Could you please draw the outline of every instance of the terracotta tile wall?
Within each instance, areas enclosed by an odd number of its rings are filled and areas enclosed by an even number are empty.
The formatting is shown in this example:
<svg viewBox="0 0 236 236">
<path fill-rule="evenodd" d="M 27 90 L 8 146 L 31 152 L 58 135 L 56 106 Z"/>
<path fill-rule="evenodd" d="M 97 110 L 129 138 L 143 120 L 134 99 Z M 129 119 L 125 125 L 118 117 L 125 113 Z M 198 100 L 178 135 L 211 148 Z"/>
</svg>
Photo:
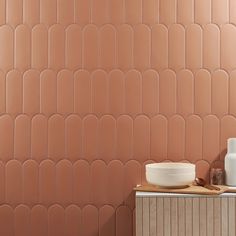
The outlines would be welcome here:
<svg viewBox="0 0 236 236">
<path fill-rule="evenodd" d="M 236 136 L 236 0 L 61 0 L 0 0 L 0 131 L 0 235 L 9 236 L 97 236 L 130 236 L 135 234 L 133 227 L 134 199 L 131 193 L 133 186 L 145 181 L 144 166 L 146 162 L 167 160 L 178 161 L 190 161 L 196 163 L 199 176 L 206 177 L 211 166 L 222 166 L 224 157 L 227 137 Z"/>
</svg>

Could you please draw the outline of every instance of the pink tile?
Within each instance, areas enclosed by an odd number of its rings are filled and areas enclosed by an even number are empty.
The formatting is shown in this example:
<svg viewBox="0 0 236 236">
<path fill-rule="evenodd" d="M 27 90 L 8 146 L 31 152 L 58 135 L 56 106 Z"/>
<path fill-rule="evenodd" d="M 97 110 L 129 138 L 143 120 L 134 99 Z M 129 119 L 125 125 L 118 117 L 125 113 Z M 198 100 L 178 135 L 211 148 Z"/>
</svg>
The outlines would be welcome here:
<svg viewBox="0 0 236 236">
<path fill-rule="evenodd" d="M 23 163 L 22 171 L 23 173 L 23 201 L 26 205 L 31 207 L 38 203 L 39 201 L 39 193 L 38 195 L 39 187 L 39 166 L 37 162 L 33 160 L 27 160 L 27 161 Z"/>
<path fill-rule="evenodd" d="M 3 71 L 9 71 L 12 67 L 13 69 L 14 61 L 14 39 L 13 30 L 10 26 L 6 25 L 4 25 L 0 27 L 0 34 L 1 48 L 2 46 L 0 57 L 0 66 Z"/>
<path fill-rule="evenodd" d="M 149 0 L 151 1 L 143 1 L 142 6 L 142 22 L 146 24 L 153 25 L 159 22 L 159 1 L 153 0 Z"/>
<path fill-rule="evenodd" d="M 74 0 L 68 0 L 66 1 L 62 0 L 58 0 L 57 3 L 57 21 L 58 23 L 66 26 L 70 24 L 74 23 Z"/>
<path fill-rule="evenodd" d="M 12 207 L 11 207 L 8 205 L 5 204 L 0 206 L 0 234 L 6 236 L 14 236 L 14 213 Z"/>
<path fill-rule="evenodd" d="M 20 205 L 16 207 L 14 211 L 14 226 L 15 236 L 30 236 L 30 210 L 28 206 L 22 205 Z"/>
<path fill-rule="evenodd" d="M 74 8 L 75 22 L 80 25 L 83 26 L 89 23 L 91 23 L 91 1 L 78 0 L 74 0 Z"/>
<path fill-rule="evenodd" d="M 75 70 L 81 68 L 82 64 L 82 33 L 81 28 L 80 26 L 76 24 L 73 24 L 67 27 L 65 32 L 66 34 L 66 46 L 65 61 L 65 67 L 71 70 Z"/>
<path fill-rule="evenodd" d="M 99 32 L 100 48 L 100 54 L 99 63 L 100 67 L 104 69 L 109 71 L 110 70 L 117 67 L 116 56 L 116 30 L 114 26 L 109 24 L 102 27 Z"/>
<path fill-rule="evenodd" d="M 38 0 L 26 0 L 24 1 L 23 2 L 23 23 L 28 25 L 28 26 L 32 27 L 37 24 L 39 24 L 40 20 L 40 1 Z"/>
<path fill-rule="evenodd" d="M 92 101 L 91 94 L 91 81 L 89 72 L 84 70 L 78 70 L 74 75 L 74 111 L 82 116 L 84 116 L 89 113 L 91 112 L 91 99 Z"/>
<path fill-rule="evenodd" d="M 124 163 L 133 157 L 133 121 L 130 116 L 125 115 L 121 115 L 117 120 L 117 139 L 116 148 L 117 158 L 123 162 Z"/>
<path fill-rule="evenodd" d="M 30 116 L 32 116 L 40 112 L 40 74 L 38 71 L 34 70 L 29 70 L 23 74 L 23 112 Z"/>
<path fill-rule="evenodd" d="M 192 24 L 188 26 L 186 30 L 186 67 L 193 70 L 196 69 L 202 68 L 202 28 L 197 24 Z"/>
<path fill-rule="evenodd" d="M 116 0 L 110 0 L 109 3 L 109 10 L 110 16 L 109 14 L 110 22 L 115 25 L 123 24 L 125 21 L 125 3 L 124 1 Z"/>
<path fill-rule="evenodd" d="M 216 70 L 218 71 L 214 71 L 212 75 L 212 113 L 217 115 L 218 117 L 222 117 L 223 115 L 228 114 L 228 97 L 229 79 L 228 74 L 223 70 Z"/>
<path fill-rule="evenodd" d="M 202 159 L 202 146 L 203 130 L 202 120 L 199 116 L 195 115 L 190 115 L 192 116 L 187 117 L 186 122 L 186 137 L 185 158 L 191 161 L 192 162 Z"/>
<path fill-rule="evenodd" d="M 63 115 L 67 115 L 68 114 L 73 113 L 74 109 L 74 81 L 73 74 L 71 71 L 67 70 L 61 70 L 57 75 L 57 112 Z"/>
<path fill-rule="evenodd" d="M 23 0 L 10 0 L 6 1 L 6 23 L 12 26 L 13 27 L 15 27 L 23 22 Z"/>
<path fill-rule="evenodd" d="M 209 162 L 219 159 L 219 153 L 220 133 L 220 124 L 219 120 L 216 116 L 212 115 L 210 115 L 203 118 L 203 159 L 207 160 Z"/>
<path fill-rule="evenodd" d="M 0 114 L 5 113 L 6 109 L 6 74 L 1 71 L 0 72 Z"/>
<path fill-rule="evenodd" d="M 168 67 L 168 31 L 167 27 L 162 24 L 157 24 L 152 27 L 152 30 L 151 35 L 152 33 L 151 42 L 151 67 L 157 69 L 162 70 Z"/>
<path fill-rule="evenodd" d="M 5 197 L 5 196 L 6 190 L 5 192 L 6 185 L 5 170 L 5 166 L 1 160 L 0 165 L 0 203 L 3 204 L 6 202 Z"/>
<path fill-rule="evenodd" d="M 20 161 L 21 162 L 23 162 L 29 158 L 30 158 L 31 147 L 30 142 L 31 142 L 30 129 L 31 124 L 29 123 L 31 122 L 29 117 L 25 115 L 21 114 L 15 120 L 14 139 L 14 158 Z"/>
<path fill-rule="evenodd" d="M 131 70 L 125 74 L 125 105 L 126 113 L 127 113 L 131 116 L 136 116 L 136 115 L 141 113 L 142 105 L 141 95 L 142 89 L 142 82 L 141 73 L 136 70 Z"/>
<path fill-rule="evenodd" d="M 65 157 L 71 161 L 74 162 L 80 158 L 81 158 L 82 154 L 82 121 L 80 117 L 76 115 L 71 115 L 67 117 L 65 121 L 65 129 L 66 153 Z"/>
<path fill-rule="evenodd" d="M 229 4 L 228 2 L 229 6 L 229 19 L 230 23 L 234 23 L 235 25 L 236 21 L 236 13 L 235 8 L 236 10 L 235 6 L 236 8 L 236 2 L 233 0 L 229 0 Z"/>
<path fill-rule="evenodd" d="M 177 3 L 177 22 L 185 26 L 186 26 L 193 23 L 194 21 L 194 0 L 178 0 Z"/>
<path fill-rule="evenodd" d="M 212 11 L 212 22 L 217 24 L 220 25 L 224 24 L 229 22 L 229 1 L 227 1 L 213 0 L 211 5 Z"/>
<path fill-rule="evenodd" d="M 125 84 L 124 75 L 122 71 L 120 70 L 112 70 L 109 74 L 109 111 L 112 115 L 117 116 L 124 113 L 125 105 Z"/>
<path fill-rule="evenodd" d="M 57 0 L 49 0 L 51 1 L 45 0 L 41 0 L 40 3 L 40 23 L 44 24 L 48 26 L 50 26 L 56 23 L 57 21 Z"/>
<path fill-rule="evenodd" d="M 211 76 L 209 72 L 207 70 L 201 69 L 195 75 L 195 81 L 194 88 L 195 88 L 194 92 L 195 96 L 194 98 L 195 104 L 194 103 L 195 109 L 195 113 L 202 116 L 206 115 L 211 113 Z"/>
<path fill-rule="evenodd" d="M 146 25 L 142 24 L 138 25 L 137 24 L 134 28 L 134 65 L 136 69 L 143 70 L 150 68 L 150 64 L 151 46 L 151 32 L 150 28 Z"/>
<path fill-rule="evenodd" d="M 128 206 L 120 206 L 116 211 L 116 236 L 128 235 L 132 235 L 132 217 L 132 213 Z"/>
<path fill-rule="evenodd" d="M 48 121 L 48 157 L 56 162 L 64 158 L 65 156 L 65 123 L 63 117 L 57 114 L 51 116 Z"/>
<path fill-rule="evenodd" d="M 175 113 L 176 113 L 176 101 L 177 97 L 176 79 L 176 75 L 173 71 L 168 69 L 169 70 L 162 71 L 160 72 L 159 93 L 160 91 L 159 98 L 159 103 L 160 113 L 164 115 L 171 115 Z"/>
<path fill-rule="evenodd" d="M 83 29 L 83 52 L 82 56 L 83 68 L 85 68 L 89 70 L 92 70 L 98 67 L 98 57 L 99 53 L 98 38 L 98 30 L 96 26 L 91 24 L 92 25 L 86 25 Z"/>
<path fill-rule="evenodd" d="M 212 24 L 208 24 L 203 27 L 203 63 L 204 67 L 210 69 L 210 70 L 214 70 L 220 67 L 220 31 L 218 27 L 216 25 Z"/>
<path fill-rule="evenodd" d="M 134 34 L 133 29 L 130 25 L 126 24 L 122 24 L 124 25 L 117 26 L 117 49 L 118 61 L 118 65 L 120 69 L 125 70 L 132 68 L 133 68 L 133 45 L 134 47 L 133 40 Z"/>
<path fill-rule="evenodd" d="M 115 158 L 116 144 L 116 122 L 112 115 L 106 115 L 102 117 L 101 118 L 98 123 L 98 150 L 99 148 L 98 156 L 100 160 L 101 158 L 104 162 L 108 163 Z"/>
<path fill-rule="evenodd" d="M 195 19 L 195 23 L 201 24 L 202 25 L 207 24 L 211 22 L 211 0 L 196 0 L 195 2 L 194 11 Z"/>
<path fill-rule="evenodd" d="M 159 9 L 160 17 L 159 19 L 160 23 L 165 24 L 167 26 L 168 26 L 176 22 L 176 0 L 159 0 Z"/>
<path fill-rule="evenodd" d="M 126 0 L 125 3 L 125 15 L 126 23 L 133 25 L 138 24 L 142 22 L 142 0 Z"/>
<path fill-rule="evenodd" d="M 196 175 L 198 178 L 202 178 L 206 180 L 208 183 L 209 181 L 209 173 L 210 167 L 208 162 L 204 160 L 199 160 L 201 161 L 196 162 Z"/>
<path fill-rule="evenodd" d="M 99 1 L 95 0 L 91 0 L 91 19 L 92 23 L 98 25 L 96 26 L 100 26 L 104 24 L 108 23 L 109 19 L 109 14 L 108 9 L 109 11 L 109 0 L 101 0 Z"/>
<path fill-rule="evenodd" d="M 56 202 L 63 206 L 66 206 L 72 203 L 73 191 L 73 178 L 72 165 L 70 161 L 68 160 L 62 160 L 56 164 Z"/>
<path fill-rule="evenodd" d="M 183 26 L 179 24 L 172 24 L 169 29 L 169 42 L 168 47 L 169 51 L 168 55 L 169 57 L 169 68 L 170 68 L 177 71 L 178 70 L 183 69 L 185 66 L 185 30 Z"/>
<path fill-rule="evenodd" d="M 113 207 L 108 205 L 104 205 L 103 207 L 99 209 L 99 235 L 102 236 L 115 236 L 115 210 Z"/>
<path fill-rule="evenodd" d="M 48 32 L 46 26 L 43 24 L 37 24 L 32 30 L 32 36 L 31 60 L 31 67 L 36 69 L 41 70 L 46 69 L 48 66 Z"/>
<path fill-rule="evenodd" d="M 168 123 L 167 118 L 161 115 L 157 115 L 157 116 L 151 118 L 151 123 L 150 143 L 150 155 L 151 159 L 158 160 L 163 160 L 167 158 L 167 129 Z"/>
<path fill-rule="evenodd" d="M 192 72 L 189 70 L 182 70 L 177 73 L 177 113 L 183 116 L 187 116 L 194 113 L 194 78 Z"/>
<path fill-rule="evenodd" d="M 236 95 L 234 91 L 234 89 L 236 85 L 236 70 L 235 70 L 230 73 L 229 86 L 229 102 L 228 100 L 229 104 L 229 113 L 233 115 L 235 115 L 236 113 L 236 97 L 235 97 Z"/>
<path fill-rule="evenodd" d="M 0 0 L 0 25 L 2 25 L 6 23 L 6 1 L 4 0 Z"/>
<path fill-rule="evenodd" d="M 91 196 L 90 192 L 91 184 L 90 170 L 90 166 L 88 162 L 84 160 L 78 160 L 73 166 L 73 182 L 74 180 L 73 189 L 73 203 L 74 203 L 82 207 L 83 207 L 90 203 L 91 201 Z M 86 181 L 83 180 L 87 179 L 86 180 Z"/>
<path fill-rule="evenodd" d="M 185 158 L 185 121 L 182 117 L 178 115 L 174 115 L 169 119 L 168 134 L 168 158 L 174 161 L 179 161 Z"/>
<path fill-rule="evenodd" d="M 99 116 L 100 116 L 107 113 L 108 109 L 108 76 L 106 72 L 102 70 L 96 70 L 91 74 L 92 90 L 92 112 Z"/>
<path fill-rule="evenodd" d="M 48 145 L 48 121 L 46 117 L 44 115 L 38 114 L 33 117 L 31 123 L 31 156 L 35 161 L 39 162 L 47 158 L 48 150 L 47 143 Z"/>
<path fill-rule="evenodd" d="M 48 231 L 47 227 L 48 225 L 48 216 L 46 207 L 45 207 L 41 205 L 36 205 L 31 209 L 30 222 L 30 227 L 31 235 L 34 234 L 34 236 L 38 236 L 47 235 Z"/>
</svg>

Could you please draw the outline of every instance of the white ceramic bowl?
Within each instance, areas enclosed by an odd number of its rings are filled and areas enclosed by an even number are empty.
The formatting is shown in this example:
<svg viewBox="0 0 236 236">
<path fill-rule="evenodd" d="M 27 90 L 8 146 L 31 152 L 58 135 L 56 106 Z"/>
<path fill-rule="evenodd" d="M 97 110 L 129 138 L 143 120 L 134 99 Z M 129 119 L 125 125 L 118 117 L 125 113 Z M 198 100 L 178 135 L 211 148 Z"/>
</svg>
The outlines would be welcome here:
<svg viewBox="0 0 236 236">
<path fill-rule="evenodd" d="M 195 166 L 194 164 L 186 163 L 167 162 L 165 163 L 159 163 L 147 164 L 146 167 L 146 178 L 148 183 L 164 187 L 180 187 L 184 186 L 189 185 L 194 181 L 196 175 L 195 170 Z"/>
</svg>

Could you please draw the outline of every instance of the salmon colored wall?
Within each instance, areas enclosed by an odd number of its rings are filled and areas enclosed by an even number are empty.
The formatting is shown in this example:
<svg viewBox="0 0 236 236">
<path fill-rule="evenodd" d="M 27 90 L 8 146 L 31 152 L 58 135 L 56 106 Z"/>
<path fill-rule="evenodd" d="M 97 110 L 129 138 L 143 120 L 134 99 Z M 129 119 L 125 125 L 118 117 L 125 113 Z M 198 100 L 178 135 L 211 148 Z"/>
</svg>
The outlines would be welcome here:
<svg viewBox="0 0 236 236">
<path fill-rule="evenodd" d="M 236 0 L 66 0 L 0 0 L 0 113 L 0 235 L 11 236 L 44 236 L 130 236 L 135 233 L 133 228 L 134 198 L 131 192 L 135 185 L 145 181 L 144 166 L 146 162 L 167 160 L 178 161 L 188 160 L 197 164 L 198 175 L 206 177 L 210 166 L 222 166 L 223 162 L 227 138 L 236 134 Z"/>
</svg>

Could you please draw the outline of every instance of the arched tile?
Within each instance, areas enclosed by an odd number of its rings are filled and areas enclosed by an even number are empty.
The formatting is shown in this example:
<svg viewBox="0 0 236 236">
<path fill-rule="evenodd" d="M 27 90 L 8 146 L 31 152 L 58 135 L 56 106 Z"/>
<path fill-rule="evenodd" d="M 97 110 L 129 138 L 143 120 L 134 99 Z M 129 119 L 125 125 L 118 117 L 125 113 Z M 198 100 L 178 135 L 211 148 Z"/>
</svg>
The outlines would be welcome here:
<svg viewBox="0 0 236 236">
<path fill-rule="evenodd" d="M 132 218 L 132 213 L 130 209 L 126 206 L 120 206 L 116 211 L 116 236 L 131 235 L 132 235 L 132 223 L 133 225 Z"/>
<path fill-rule="evenodd" d="M 75 236 L 82 235 L 82 215 L 81 210 L 78 206 L 74 205 L 69 205 L 65 210 L 65 235 Z"/>
<path fill-rule="evenodd" d="M 202 116 L 206 115 L 211 113 L 211 77 L 210 73 L 206 70 L 203 69 L 198 71 L 197 72 L 195 75 L 194 88 L 195 88 L 194 92 L 195 96 L 194 98 L 195 104 L 194 103 L 195 109 L 195 113 Z"/>
<path fill-rule="evenodd" d="M 195 0 L 194 13 L 195 19 L 195 23 L 197 23 L 201 25 L 207 24 L 211 22 L 211 0 Z"/>
<path fill-rule="evenodd" d="M 197 24 L 190 24 L 186 29 L 186 67 L 193 70 L 196 69 L 198 69 L 202 67 L 202 28 Z"/>
<path fill-rule="evenodd" d="M 141 73 L 135 70 L 131 70 L 125 74 L 125 92 L 126 104 L 125 102 L 126 113 L 127 113 L 132 116 L 136 116 L 136 115 L 141 113 L 142 105 L 141 96 L 142 86 Z"/>
<path fill-rule="evenodd" d="M 109 74 L 109 110 L 110 114 L 114 115 L 115 116 L 119 116 L 119 115 L 124 113 L 125 105 L 125 84 L 124 75 L 122 71 L 120 70 L 112 70 Z"/>
<path fill-rule="evenodd" d="M 126 0 L 125 3 L 125 15 L 126 23 L 133 25 L 138 24 L 142 22 L 142 0 Z"/>
<path fill-rule="evenodd" d="M 41 203 L 46 206 L 48 206 L 54 203 L 55 202 L 56 184 L 56 171 L 55 164 L 50 160 L 45 160 L 40 164 L 39 169 L 39 195 L 40 203 Z"/>
<path fill-rule="evenodd" d="M 19 161 L 15 160 L 11 160 L 6 164 L 5 168 L 6 168 L 5 176 L 6 174 L 6 203 L 7 203 L 12 206 L 15 206 L 21 203 L 22 201 L 22 166 Z"/>
<path fill-rule="evenodd" d="M 92 23 L 97 25 L 98 26 L 104 25 L 104 24 L 108 23 L 109 19 L 109 14 L 108 9 L 109 11 L 109 0 L 102 0 L 98 1 L 96 0 L 92 0 L 91 3 L 91 19 Z"/>
<path fill-rule="evenodd" d="M 177 96 L 176 98 L 177 93 L 176 82 L 176 74 L 171 70 L 160 71 L 160 76 L 159 97 L 159 101 L 160 113 L 166 115 L 172 115 L 172 114 L 176 113 L 176 102 Z"/>
<path fill-rule="evenodd" d="M 236 10 L 235 6 L 236 8 L 236 2 L 233 0 L 229 0 L 229 22 L 235 24 L 236 22 L 236 13 L 235 8 Z"/>
<path fill-rule="evenodd" d="M 83 26 L 89 23 L 91 23 L 90 19 L 91 17 L 91 1 L 78 0 L 74 0 L 74 6 L 75 22 L 80 25 Z"/>
<path fill-rule="evenodd" d="M 110 0 L 109 2 L 110 22 L 115 25 L 123 24 L 125 21 L 125 3 L 124 1 L 116 0 Z"/>
<path fill-rule="evenodd" d="M 229 1 L 213 0 L 211 4 L 212 12 L 212 22 L 217 24 L 220 25 L 224 24 L 229 22 Z"/>
<path fill-rule="evenodd" d="M 56 164 L 56 202 L 63 206 L 66 206 L 72 203 L 73 191 L 73 178 L 72 165 L 70 161 L 68 160 L 62 160 Z"/>
<path fill-rule="evenodd" d="M 151 127 L 150 140 L 150 157 L 155 160 L 162 160 L 167 158 L 167 141 L 168 127 L 168 123 L 167 119 L 163 116 L 162 115 L 158 115 L 156 116 L 151 118 L 151 124 L 150 122 Z"/>
<path fill-rule="evenodd" d="M 134 65 L 136 69 L 143 70 L 149 68 L 150 68 L 150 64 L 151 46 L 151 32 L 150 28 L 146 25 L 142 24 L 138 25 L 137 24 L 134 28 Z"/>
<path fill-rule="evenodd" d="M 169 40 L 168 44 L 169 54 L 168 53 L 169 59 L 169 68 L 170 68 L 177 71 L 178 70 L 183 69 L 185 66 L 185 30 L 183 26 L 179 24 L 174 24 L 170 26 L 169 31 Z"/>
<path fill-rule="evenodd" d="M 54 113 L 56 113 L 57 103 L 57 81 L 56 74 L 54 71 L 50 70 L 46 70 L 41 73 L 40 83 L 40 112 L 48 116 Z"/>
<path fill-rule="evenodd" d="M 112 160 L 108 165 L 108 186 L 115 186 L 115 187 L 112 191 L 108 191 L 108 203 L 115 207 L 116 207 L 122 204 L 124 199 L 123 184 L 124 186 L 124 165 L 118 160 Z"/>
<path fill-rule="evenodd" d="M 23 82 L 22 75 L 19 71 L 15 70 L 11 70 L 7 75 L 6 80 L 6 112 L 10 114 L 15 116 L 16 115 L 22 113 L 23 103 Z"/>
<path fill-rule="evenodd" d="M 31 45 L 32 43 L 31 54 L 31 67 L 35 69 L 42 70 L 47 68 L 48 66 L 48 32 L 46 26 L 43 24 L 37 24 L 32 30 L 32 38 Z"/>
<path fill-rule="evenodd" d="M 220 67 L 220 31 L 218 27 L 216 25 L 212 24 L 208 24 L 203 27 L 203 64 L 204 68 L 211 69 L 209 70 L 214 70 Z"/>
<path fill-rule="evenodd" d="M 23 76 L 23 112 L 30 116 L 32 116 L 40 112 L 40 75 L 38 71 L 34 70 L 28 70 Z"/>
<path fill-rule="evenodd" d="M 143 113 L 147 114 L 147 115 L 151 116 L 158 113 L 159 111 L 159 76 L 157 72 L 153 70 L 148 70 L 144 72 L 142 76 L 143 77 L 142 82 L 142 101 Z"/>
<path fill-rule="evenodd" d="M 113 207 L 108 205 L 104 205 L 103 207 L 99 209 L 99 235 L 102 236 L 115 236 L 115 211 Z"/>
<path fill-rule="evenodd" d="M 194 113 L 194 80 L 192 72 L 188 70 L 182 70 L 177 73 L 177 113 L 183 116 L 187 116 Z"/>
<path fill-rule="evenodd" d="M 73 25 L 68 26 L 65 33 L 66 33 L 66 45 L 65 64 L 66 68 L 70 69 L 71 70 L 75 70 L 81 68 L 82 64 L 82 33 L 81 28 L 80 26 L 76 24 L 71 24 Z"/>
<path fill-rule="evenodd" d="M 87 206 L 83 208 L 82 213 L 82 219 L 83 231 L 82 235 L 85 236 L 90 236 L 97 235 L 99 231 L 99 226 L 98 219 L 99 221 L 98 214 L 98 210 L 95 206 L 89 205 L 87 205 Z M 89 224 L 89 228 L 88 226 Z"/>
<path fill-rule="evenodd" d="M 194 0 L 177 0 L 177 22 L 185 26 L 192 24 L 194 21 Z"/>
<path fill-rule="evenodd" d="M 78 205 L 82 207 L 90 203 L 91 199 L 90 189 L 91 187 L 90 168 L 90 167 L 87 161 L 83 160 L 78 160 L 73 166 L 73 179 L 74 183 L 73 186 L 73 202 Z"/>
<path fill-rule="evenodd" d="M 13 27 L 15 27 L 23 22 L 23 0 L 7 0 L 6 3 L 6 23 L 12 26 Z"/>
<path fill-rule="evenodd" d="M 159 22 L 159 1 L 153 0 L 149 0 L 151 1 L 143 1 L 142 4 L 142 21 L 144 24 L 153 25 Z"/>
<path fill-rule="evenodd" d="M 160 23 L 165 24 L 167 26 L 168 26 L 176 22 L 176 0 L 159 0 L 159 5 L 160 19 Z"/>
<path fill-rule="evenodd" d="M 185 158 L 194 162 L 198 160 L 202 159 L 202 147 L 203 131 L 202 122 L 201 118 L 196 115 L 192 115 L 186 118 L 186 137 Z"/>
<path fill-rule="evenodd" d="M 78 70 L 74 75 L 74 111 L 82 116 L 87 115 L 85 114 L 91 113 L 91 81 L 89 72 L 84 70 Z"/>
<path fill-rule="evenodd" d="M 6 112 L 6 74 L 4 72 L 0 71 L 0 114 L 2 114 Z"/>
<path fill-rule="evenodd" d="M 48 210 L 48 236 L 56 236 L 54 235 L 60 236 L 64 236 L 65 234 L 65 217 L 64 210 L 62 207 L 62 206 L 55 204 L 57 205 L 52 205 Z"/>
<path fill-rule="evenodd" d="M 6 183 L 5 170 L 6 170 L 5 166 L 1 160 L 0 165 L 0 204 L 4 204 L 6 202 L 5 198 L 6 194 Z"/>
<path fill-rule="evenodd" d="M 233 115 L 236 115 L 236 95 L 235 91 L 236 83 L 236 70 L 235 70 L 230 73 L 229 86 L 229 113 Z"/>
<path fill-rule="evenodd" d="M 14 226 L 15 236 L 30 236 L 30 211 L 29 207 L 28 207 L 24 205 L 20 205 L 16 207 L 14 211 Z"/>
<path fill-rule="evenodd" d="M 219 159 L 219 154 L 220 132 L 220 123 L 218 118 L 213 115 L 209 115 L 209 116 L 204 117 L 203 122 L 203 159 L 207 160 L 209 162 Z"/>
<path fill-rule="evenodd" d="M 6 1 L 5 0 L 1 0 L 0 3 L 0 25 L 2 25 L 6 24 Z"/>
<path fill-rule="evenodd" d="M 57 3 L 57 21 L 58 23 L 66 26 L 70 24 L 74 23 L 74 0 L 68 0 L 66 1 L 62 0 L 58 0 Z"/>
<path fill-rule="evenodd" d="M 49 28 L 48 34 L 49 40 L 48 56 L 49 58 L 49 68 L 57 71 L 64 68 L 65 66 L 65 30 L 63 26 L 59 24 L 55 24 Z"/>
<path fill-rule="evenodd" d="M 83 59 L 82 57 L 83 64 L 83 68 L 85 68 L 89 70 L 92 70 L 98 67 L 98 57 L 99 53 L 98 38 L 98 30 L 96 26 L 94 25 L 89 25 L 91 24 L 87 25 L 83 28 Z"/>
<path fill-rule="evenodd" d="M 134 44 L 133 40 L 134 36 L 133 28 L 130 25 L 124 24 L 123 25 L 117 26 L 117 47 L 118 63 L 118 67 L 123 70 L 127 70 L 128 69 L 133 68 L 133 50 Z"/>
<path fill-rule="evenodd" d="M 150 158 L 150 119 L 143 115 L 139 115 L 141 116 L 137 116 L 134 121 L 134 158 L 140 162 L 142 162 Z"/>
<path fill-rule="evenodd" d="M 4 25 L 0 27 L 0 36 L 1 46 L 0 63 L 0 67 L 4 72 L 9 71 L 12 67 L 13 69 L 14 61 L 14 39 L 13 30 L 10 26 L 6 25 Z"/>
<path fill-rule="evenodd" d="M 71 161 L 73 162 L 82 157 L 82 121 L 79 116 L 74 115 L 70 115 L 70 116 L 66 118 L 65 123 L 65 128 L 66 154 L 65 156 Z"/>
<path fill-rule="evenodd" d="M 158 70 L 162 70 L 168 67 L 168 29 L 162 24 L 157 24 L 152 27 L 151 48 L 151 64 L 152 68 L 154 68 Z"/>
<path fill-rule="evenodd" d="M 92 85 L 92 112 L 99 116 L 100 116 L 107 113 L 108 109 L 108 75 L 102 70 L 96 70 L 96 71 L 92 73 L 91 77 Z"/>
<path fill-rule="evenodd" d="M 83 157 L 90 162 L 96 159 L 97 158 L 98 148 L 98 118 L 92 115 L 89 115 L 85 117 L 83 121 L 83 136 L 82 134 L 83 140 L 83 149 L 82 147 L 83 153 Z"/>
<path fill-rule="evenodd" d="M 95 206 L 100 207 L 106 203 L 107 201 L 107 192 L 110 191 L 108 187 L 108 172 L 106 164 L 101 160 L 95 160 L 91 165 L 91 192 L 92 202 Z"/>
<path fill-rule="evenodd" d="M 57 21 L 57 0 L 49 0 L 51 1 L 45 0 L 41 0 L 40 3 L 40 22 L 45 25 L 50 26 L 56 23 Z"/>
<path fill-rule="evenodd" d="M 39 165 L 33 160 L 26 160 L 28 161 L 24 162 L 22 170 L 23 174 L 23 202 L 28 206 L 33 206 L 39 202 L 39 193 L 38 195 L 39 187 Z"/>
<path fill-rule="evenodd" d="M 116 61 L 116 32 L 115 27 L 109 24 L 104 26 L 100 29 L 100 56 L 99 63 L 100 67 L 106 70 L 110 70 L 117 67 L 116 66 L 117 62 Z"/>
<path fill-rule="evenodd" d="M 209 181 L 209 176 L 210 166 L 208 162 L 204 160 L 199 160 L 201 161 L 196 162 L 196 175 L 198 178 L 202 178 L 205 179 L 208 183 Z"/>
<path fill-rule="evenodd" d="M 48 133 L 47 120 L 45 116 L 39 114 L 35 116 L 34 116 L 31 122 L 31 157 L 38 162 L 39 162 L 47 158 L 48 156 L 47 141 L 48 143 Z"/>
<path fill-rule="evenodd" d="M 124 163 L 130 159 L 132 158 L 133 152 L 133 121 L 130 117 L 126 115 L 121 115 L 117 120 L 117 141 L 116 148 L 117 158 L 118 158 Z"/>
<path fill-rule="evenodd" d="M 12 118 L 8 115 L 5 114 L 0 117 L 0 153 L 1 161 L 6 162 L 14 158 L 14 126 Z"/>
<path fill-rule="evenodd" d="M 14 213 L 12 207 L 11 207 L 8 205 L 1 205 L 0 208 L 0 234 L 6 236 L 15 236 L 14 231 Z"/>
<path fill-rule="evenodd" d="M 172 160 L 173 161 L 179 161 L 185 158 L 185 121 L 182 117 L 178 115 L 175 115 L 169 119 L 168 136 L 168 158 Z"/>
<path fill-rule="evenodd" d="M 59 72 L 57 76 L 57 112 L 63 115 L 73 113 L 74 109 L 74 81 L 73 74 L 71 71 L 67 70 L 63 70 Z"/>
<path fill-rule="evenodd" d="M 23 23 L 28 25 L 29 27 L 33 27 L 34 25 L 39 24 L 40 20 L 40 1 L 38 0 L 26 0 L 24 1 L 23 2 Z"/>
<path fill-rule="evenodd" d="M 107 163 L 115 158 L 116 138 L 116 122 L 112 115 L 105 115 L 99 120 L 98 125 L 98 144 L 99 150 L 98 157 L 103 160 Z"/>
<path fill-rule="evenodd" d="M 214 71 L 212 75 L 212 113 L 217 115 L 219 117 L 224 116 L 222 115 L 228 114 L 228 96 L 229 80 L 228 75 L 225 71 L 221 70 L 216 70 L 218 71 Z"/>
<path fill-rule="evenodd" d="M 21 114 L 23 115 L 19 115 L 15 120 L 14 139 L 14 158 L 20 161 L 21 162 L 23 162 L 29 158 L 30 158 L 31 146 L 30 144 L 31 140 L 30 132 L 31 124 L 30 118 L 28 116 Z"/>
<path fill-rule="evenodd" d="M 218 161 L 213 161 L 215 162 L 211 163 L 210 167 L 213 168 L 219 168 L 224 169 L 224 161 L 222 160 L 216 160 Z"/>
<path fill-rule="evenodd" d="M 65 127 L 64 120 L 60 115 L 56 114 L 56 115 L 51 116 L 48 121 L 48 157 L 53 160 L 55 161 L 59 161 L 59 160 L 64 158 L 65 156 Z"/>
<path fill-rule="evenodd" d="M 44 206 L 40 205 L 36 205 L 31 209 L 30 222 L 30 227 L 31 235 L 40 236 L 49 234 L 48 233 L 48 215 L 47 210 Z"/>
<path fill-rule="evenodd" d="M 236 28 L 234 25 L 230 24 L 226 24 L 221 27 L 221 67 L 226 69 L 229 70 L 236 68 L 236 64 L 234 56 L 236 53 L 236 49 L 234 46 L 234 44 L 236 40 Z"/>
</svg>

